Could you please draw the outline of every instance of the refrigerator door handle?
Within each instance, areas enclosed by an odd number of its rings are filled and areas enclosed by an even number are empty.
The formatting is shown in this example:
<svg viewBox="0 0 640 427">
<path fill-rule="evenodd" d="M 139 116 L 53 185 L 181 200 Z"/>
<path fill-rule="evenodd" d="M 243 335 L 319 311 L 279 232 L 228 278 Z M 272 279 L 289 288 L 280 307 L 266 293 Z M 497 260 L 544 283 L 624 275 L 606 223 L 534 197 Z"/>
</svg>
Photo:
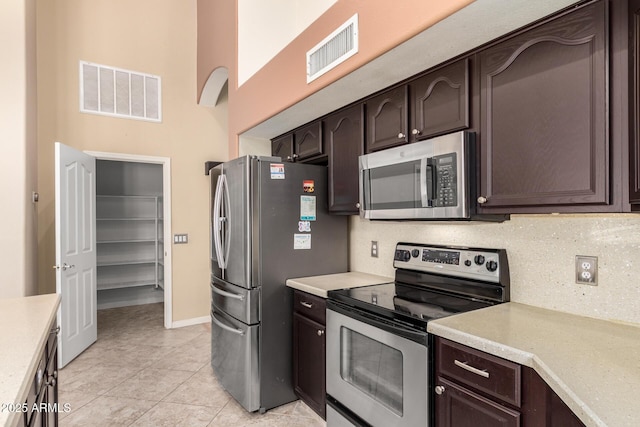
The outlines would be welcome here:
<svg viewBox="0 0 640 427">
<path fill-rule="evenodd" d="M 223 185 L 225 179 L 225 175 L 219 175 L 216 187 L 213 211 L 213 236 L 218 265 L 222 269 L 226 269 L 226 260 L 224 256 L 222 244 L 222 230 L 221 226 L 225 219 L 221 214 L 221 209 Z"/>
<path fill-rule="evenodd" d="M 234 293 L 225 291 L 219 289 L 214 285 L 213 284 L 211 288 L 213 292 L 222 296 L 234 299 L 237 299 L 241 301 L 244 301 L 245 297 L 244 295 Z"/>
<path fill-rule="evenodd" d="M 223 176 L 222 187 L 222 193 L 224 196 L 223 207 L 223 211 L 224 217 L 222 218 L 221 225 L 223 226 L 224 244 L 223 248 L 225 252 L 223 262 L 223 268 L 227 268 L 228 263 L 229 259 L 230 243 L 230 234 L 229 219 L 231 218 L 230 205 L 231 207 L 230 200 L 228 184 L 226 176 Z"/>
<path fill-rule="evenodd" d="M 226 325 L 220 320 L 217 317 L 215 312 L 211 311 L 211 313 L 212 321 L 218 326 L 223 329 L 228 331 L 239 335 L 244 336 L 244 331 L 240 329 L 236 329 Z"/>
</svg>

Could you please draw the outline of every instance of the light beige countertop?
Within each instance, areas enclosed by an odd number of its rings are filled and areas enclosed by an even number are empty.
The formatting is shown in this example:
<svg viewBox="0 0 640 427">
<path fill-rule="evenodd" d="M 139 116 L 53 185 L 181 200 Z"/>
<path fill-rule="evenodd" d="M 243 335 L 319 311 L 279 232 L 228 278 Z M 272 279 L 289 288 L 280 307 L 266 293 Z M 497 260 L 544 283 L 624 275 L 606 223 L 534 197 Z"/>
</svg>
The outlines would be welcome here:
<svg viewBox="0 0 640 427">
<path fill-rule="evenodd" d="M 358 272 L 343 273 L 287 279 L 286 286 L 315 295 L 326 299 L 328 291 L 333 290 L 351 288 L 377 284 L 393 282 L 393 278 Z"/>
<path fill-rule="evenodd" d="M 640 399 L 640 326 L 605 321 L 514 303 L 506 303 L 428 322 L 427 330 L 434 334 L 532 368 L 537 372 L 587 426 L 634 427 L 640 426 L 640 411 L 637 406 Z"/>
<path fill-rule="evenodd" d="M 7 410 L 6 405 L 13 404 L 21 404 L 25 402 L 29 388 L 33 381 L 37 366 L 56 315 L 59 304 L 59 298 L 57 294 L 45 294 L 31 297 L 0 299 L 0 406 L 0 422 L 0 426 L 13 426 L 23 414 L 19 412 L 11 412 Z"/>
</svg>

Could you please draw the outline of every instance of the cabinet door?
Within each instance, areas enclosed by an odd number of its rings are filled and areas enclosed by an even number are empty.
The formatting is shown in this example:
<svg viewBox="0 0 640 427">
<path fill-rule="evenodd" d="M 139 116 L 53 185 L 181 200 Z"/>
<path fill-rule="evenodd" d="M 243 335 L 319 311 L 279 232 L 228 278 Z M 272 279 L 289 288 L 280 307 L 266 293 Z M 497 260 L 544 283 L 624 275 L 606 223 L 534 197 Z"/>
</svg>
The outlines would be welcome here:
<svg viewBox="0 0 640 427">
<path fill-rule="evenodd" d="M 293 317 L 293 368 L 294 372 L 293 379 L 295 392 L 307 405 L 325 419 L 326 414 L 325 349 L 325 326 L 294 312 Z"/>
<path fill-rule="evenodd" d="M 294 132 L 294 156 L 296 161 L 300 161 L 323 154 L 322 133 L 322 121 L 319 120 L 304 126 Z"/>
<path fill-rule="evenodd" d="M 366 153 L 404 144 L 408 142 L 407 130 L 408 126 L 408 87 L 405 85 L 380 94 L 370 99 L 365 102 L 366 112 Z"/>
<path fill-rule="evenodd" d="M 640 203 L 640 0 L 631 0 L 629 3 L 629 10 L 631 39 L 630 52 L 632 76 L 630 80 L 632 85 L 631 90 L 631 116 L 632 120 L 631 124 L 630 153 L 630 174 L 629 178 L 630 184 L 630 202 L 636 204 Z"/>
<path fill-rule="evenodd" d="M 328 154 L 329 205 L 329 211 L 334 213 L 349 214 L 358 214 L 359 187 L 358 157 L 363 154 L 364 137 L 363 120 L 363 105 L 359 104 L 333 114 L 325 119 L 325 144 Z"/>
<path fill-rule="evenodd" d="M 447 132 L 469 128 L 469 60 L 466 58 L 429 73 L 409 83 L 410 115 L 410 141 L 413 142 Z"/>
<path fill-rule="evenodd" d="M 441 377 L 437 377 L 437 387 L 443 387 L 442 392 L 435 397 L 435 426 L 440 427 L 520 427 L 520 416 L 519 412 L 507 408 Z"/>
<path fill-rule="evenodd" d="M 293 161 L 293 151 L 294 147 L 293 142 L 293 134 L 287 134 L 273 139 L 271 143 L 272 147 L 271 151 L 273 156 L 278 156 L 284 161 Z"/>
<path fill-rule="evenodd" d="M 554 212 L 556 206 L 607 204 L 609 199 L 608 81 L 607 76 L 608 42 L 606 15 L 607 2 L 601 1 L 580 8 L 502 42 L 478 54 L 480 72 L 481 100 L 481 175 L 480 194 L 486 201 L 482 208 L 482 213 L 500 213 L 511 211 L 507 207 L 547 207 L 546 212 Z"/>
</svg>

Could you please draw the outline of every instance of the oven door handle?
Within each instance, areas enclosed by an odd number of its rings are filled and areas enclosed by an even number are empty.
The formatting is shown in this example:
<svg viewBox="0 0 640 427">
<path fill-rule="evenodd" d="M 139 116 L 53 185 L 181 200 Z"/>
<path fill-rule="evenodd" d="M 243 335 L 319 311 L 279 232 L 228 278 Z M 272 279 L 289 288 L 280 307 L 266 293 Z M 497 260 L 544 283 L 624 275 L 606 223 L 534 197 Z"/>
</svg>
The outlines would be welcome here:
<svg viewBox="0 0 640 427">
<path fill-rule="evenodd" d="M 346 307 L 329 300 L 327 303 L 327 308 L 334 311 L 382 330 L 402 337 L 426 346 L 428 341 L 427 339 L 428 335 L 427 331 L 422 332 L 415 329 L 410 329 L 396 322 L 388 320 L 382 320 L 378 317 L 354 308 L 352 307 Z"/>
</svg>

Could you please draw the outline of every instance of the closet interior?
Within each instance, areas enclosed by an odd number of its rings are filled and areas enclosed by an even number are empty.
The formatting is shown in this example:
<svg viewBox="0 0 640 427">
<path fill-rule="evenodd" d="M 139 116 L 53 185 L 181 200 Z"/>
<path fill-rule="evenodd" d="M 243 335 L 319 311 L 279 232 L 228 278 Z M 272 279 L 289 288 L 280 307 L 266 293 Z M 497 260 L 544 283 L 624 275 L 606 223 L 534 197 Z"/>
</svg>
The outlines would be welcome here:
<svg viewBox="0 0 640 427">
<path fill-rule="evenodd" d="M 101 309 L 161 302 L 164 300 L 163 265 L 164 254 L 163 217 L 163 166 L 158 164 L 107 160 L 96 160 L 96 230 L 97 252 L 97 308 Z"/>
</svg>

